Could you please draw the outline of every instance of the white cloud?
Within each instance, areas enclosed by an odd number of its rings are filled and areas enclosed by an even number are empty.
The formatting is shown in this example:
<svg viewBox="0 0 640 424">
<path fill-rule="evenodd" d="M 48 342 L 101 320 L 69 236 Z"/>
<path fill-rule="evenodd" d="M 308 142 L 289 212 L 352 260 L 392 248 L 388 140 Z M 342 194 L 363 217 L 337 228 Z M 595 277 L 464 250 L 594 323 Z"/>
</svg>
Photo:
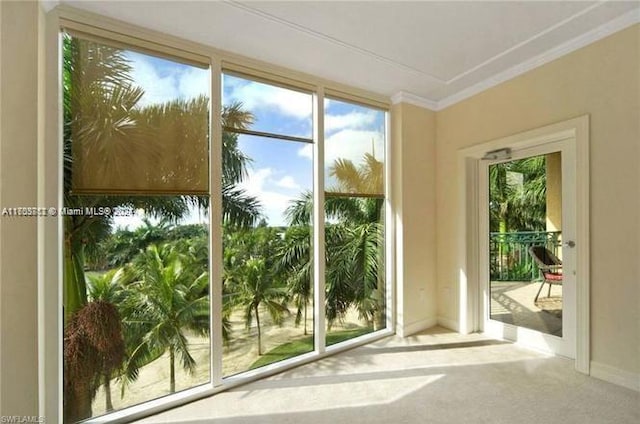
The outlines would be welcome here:
<svg viewBox="0 0 640 424">
<path fill-rule="evenodd" d="M 299 119 L 310 118 L 312 113 L 312 97 L 308 94 L 282 88 L 254 82 L 244 83 L 239 83 L 237 79 L 228 77 L 224 84 L 231 88 L 231 93 L 226 96 L 224 100 L 226 104 L 237 101 L 241 102 L 247 110 L 253 111 L 263 108 L 274 107 L 282 114 Z"/>
<path fill-rule="evenodd" d="M 262 206 L 262 211 L 269 225 L 275 226 L 286 225 L 286 220 L 284 214 L 285 210 L 289 207 L 292 200 L 296 198 L 299 194 L 289 195 L 269 189 L 275 186 L 285 187 L 281 183 L 290 185 L 287 189 L 300 187 L 291 176 L 285 176 L 276 181 L 273 168 L 261 168 L 256 170 L 249 170 L 248 176 L 243 182 L 239 184 L 239 188 L 244 189 L 248 195 L 255 197 L 259 200 Z"/>
<path fill-rule="evenodd" d="M 278 181 L 276 183 L 277 186 L 288 189 L 300 189 L 300 185 L 295 181 L 293 177 L 289 176 L 284 176 Z"/>
<path fill-rule="evenodd" d="M 372 153 L 379 160 L 383 161 L 385 152 L 384 134 L 378 131 L 374 131 L 347 129 L 343 129 L 326 138 L 325 141 L 325 164 L 332 164 L 335 160 L 339 158 L 351 160 L 356 164 L 362 163 L 365 153 Z M 307 144 L 296 151 L 298 156 L 311 160 L 313 159 L 313 144 Z"/>
<path fill-rule="evenodd" d="M 210 73 L 202 69 L 194 67 L 189 67 L 184 72 L 179 75 L 178 84 L 179 96 L 188 99 L 195 98 L 201 95 L 204 95 L 210 98 L 210 90 L 211 78 Z"/>
<path fill-rule="evenodd" d="M 297 152 L 298 156 L 306 158 L 310 160 L 313 160 L 313 145 L 311 144 L 305 144 L 304 146 L 300 148 Z"/>
<path fill-rule="evenodd" d="M 325 117 L 325 131 L 328 132 L 344 129 L 363 129 L 372 125 L 376 119 L 377 112 L 373 110 L 365 113 L 361 112 L 351 112 L 347 114 L 334 115 L 328 114 Z"/>
<path fill-rule="evenodd" d="M 135 85 L 139 86 L 144 90 L 144 94 L 138 106 L 145 106 L 153 104 L 158 104 L 177 99 L 190 99 L 202 94 L 209 95 L 210 79 L 208 71 L 185 65 L 177 64 L 164 66 L 162 76 L 159 70 L 144 55 L 129 52 L 127 56 L 132 67 L 132 75 Z"/>
<path fill-rule="evenodd" d="M 346 129 L 333 134 L 325 140 L 325 163 L 332 163 L 338 158 L 351 160 L 355 163 L 359 163 L 363 160 L 365 153 L 371 153 L 379 160 L 383 160 L 384 156 L 384 136 L 381 132 L 375 131 L 370 131 Z"/>
</svg>

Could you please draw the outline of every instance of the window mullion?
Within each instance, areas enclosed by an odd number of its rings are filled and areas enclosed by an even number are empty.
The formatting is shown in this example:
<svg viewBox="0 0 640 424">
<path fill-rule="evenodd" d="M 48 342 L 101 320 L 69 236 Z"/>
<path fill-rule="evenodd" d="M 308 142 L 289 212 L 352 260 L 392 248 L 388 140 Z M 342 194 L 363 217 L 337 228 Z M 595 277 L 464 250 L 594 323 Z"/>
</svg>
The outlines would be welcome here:
<svg viewBox="0 0 640 424">
<path fill-rule="evenodd" d="M 313 195 L 313 252 L 314 274 L 314 343 L 315 351 L 320 354 L 325 352 L 326 346 L 325 332 L 326 334 L 325 317 L 325 216 L 324 205 L 324 184 L 325 180 L 324 171 L 324 88 L 319 86 L 314 96 L 313 120 L 314 132 L 314 148 L 313 152 L 314 170 Z"/>
<path fill-rule="evenodd" d="M 385 218 L 384 222 L 385 228 L 385 266 L 386 298 L 386 328 L 395 331 L 395 273 L 396 267 L 394 251 L 395 251 L 395 236 L 394 215 L 393 200 L 397 194 L 393 192 L 392 175 L 392 164 L 394 160 L 392 147 L 390 113 L 385 111 L 385 154 L 384 179 L 385 205 Z"/>
<path fill-rule="evenodd" d="M 209 149 L 210 161 L 209 223 L 210 233 L 209 245 L 210 293 L 210 336 L 211 383 L 214 387 L 222 385 L 222 351 L 223 347 L 222 328 L 223 286 L 222 275 L 223 264 L 222 259 L 222 154 L 222 127 L 221 123 L 222 109 L 222 98 L 221 67 L 220 62 L 215 58 L 211 59 L 211 88 L 210 145 Z"/>
</svg>

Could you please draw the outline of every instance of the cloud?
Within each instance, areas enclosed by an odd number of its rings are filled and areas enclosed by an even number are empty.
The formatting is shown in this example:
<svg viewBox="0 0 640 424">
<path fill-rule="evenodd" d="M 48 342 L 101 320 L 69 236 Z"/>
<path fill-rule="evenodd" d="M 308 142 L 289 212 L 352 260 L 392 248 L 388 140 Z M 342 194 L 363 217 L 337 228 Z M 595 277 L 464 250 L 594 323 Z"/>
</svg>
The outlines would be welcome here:
<svg viewBox="0 0 640 424">
<path fill-rule="evenodd" d="M 377 131 L 372 131 L 345 129 L 334 134 L 325 140 L 325 163 L 330 164 L 334 162 L 337 158 L 351 160 L 355 163 L 359 163 L 363 160 L 365 153 L 373 154 L 379 160 L 383 160 L 385 151 L 384 148 L 384 134 Z"/>
<path fill-rule="evenodd" d="M 383 161 L 385 156 L 385 152 L 384 133 L 377 131 L 345 129 L 330 136 L 325 139 L 325 163 L 330 165 L 338 158 L 351 160 L 357 165 L 363 160 L 365 153 L 372 153 L 378 160 Z M 313 145 L 309 144 L 300 148 L 297 152 L 298 156 L 313 160 Z"/>
<path fill-rule="evenodd" d="M 242 102 L 245 109 L 252 111 L 264 108 L 275 108 L 284 115 L 298 119 L 310 119 L 312 114 L 312 96 L 308 94 L 255 82 L 251 81 L 247 82 L 231 76 L 225 76 L 225 86 L 230 89 L 230 93 L 225 93 L 225 104 L 237 101 Z"/>
<path fill-rule="evenodd" d="M 304 146 L 300 148 L 297 152 L 298 156 L 306 158 L 310 160 L 313 160 L 313 144 L 305 144 Z"/>
<path fill-rule="evenodd" d="M 139 103 L 142 107 L 154 104 L 158 104 L 177 99 L 190 99 L 202 94 L 209 96 L 210 76 L 209 71 L 194 67 L 162 60 L 162 65 L 157 65 L 145 55 L 133 52 L 126 52 L 132 68 L 132 75 L 135 85 L 139 86 L 144 90 L 144 94 Z"/>
<path fill-rule="evenodd" d="M 279 179 L 275 179 L 275 173 L 272 168 L 261 168 L 254 170 L 249 170 L 248 176 L 238 187 L 244 189 L 248 195 L 256 197 L 260 202 L 262 206 L 262 212 L 266 219 L 269 225 L 276 226 L 287 225 L 284 214 L 286 209 L 290 206 L 291 201 L 295 199 L 299 194 L 291 195 L 272 190 L 275 187 L 282 187 L 287 189 L 300 188 L 299 184 L 290 176 L 285 176 Z"/>
<path fill-rule="evenodd" d="M 345 129 L 364 129 L 374 124 L 377 117 L 377 112 L 372 110 L 365 113 L 361 112 L 351 112 L 347 114 L 334 115 L 328 114 L 325 117 L 325 132 L 329 133 L 333 131 Z"/>
<path fill-rule="evenodd" d="M 300 185 L 295 181 L 293 177 L 289 176 L 284 176 L 278 181 L 276 183 L 277 186 L 288 189 L 300 189 Z"/>
</svg>

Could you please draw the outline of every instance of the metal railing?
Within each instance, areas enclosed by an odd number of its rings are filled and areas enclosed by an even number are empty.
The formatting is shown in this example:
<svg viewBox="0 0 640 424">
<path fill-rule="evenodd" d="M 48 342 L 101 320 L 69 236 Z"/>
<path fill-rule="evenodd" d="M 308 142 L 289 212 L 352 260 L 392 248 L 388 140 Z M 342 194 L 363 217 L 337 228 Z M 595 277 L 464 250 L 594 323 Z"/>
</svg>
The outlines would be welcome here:
<svg viewBox="0 0 640 424">
<path fill-rule="evenodd" d="M 561 238 L 561 232 L 557 231 L 554 232 L 511 232 L 507 233 L 493 232 L 490 233 L 489 244 L 490 254 L 489 258 L 490 266 L 490 277 L 492 281 L 530 281 L 538 278 L 538 269 L 528 251 L 529 247 L 535 245 L 543 245 L 558 257 Z"/>
</svg>

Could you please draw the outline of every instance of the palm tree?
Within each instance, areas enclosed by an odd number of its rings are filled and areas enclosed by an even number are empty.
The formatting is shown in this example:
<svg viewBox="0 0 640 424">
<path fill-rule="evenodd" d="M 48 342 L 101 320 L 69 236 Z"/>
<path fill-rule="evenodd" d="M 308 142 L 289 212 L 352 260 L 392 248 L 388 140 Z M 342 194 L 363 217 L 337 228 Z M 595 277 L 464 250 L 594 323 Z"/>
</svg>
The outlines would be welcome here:
<svg viewBox="0 0 640 424">
<path fill-rule="evenodd" d="M 275 324 L 281 324 L 283 319 L 289 312 L 286 304 L 287 290 L 284 283 L 285 279 L 278 264 L 278 254 L 281 250 L 282 241 L 277 229 L 264 226 L 260 226 L 250 229 L 239 229 L 226 233 L 224 251 L 224 290 L 225 302 L 229 311 L 238 306 L 244 309 L 245 324 L 248 330 L 251 326 L 255 317 L 258 339 L 258 353 L 262 356 L 262 331 L 260 315 L 260 308 L 266 309 Z"/>
<path fill-rule="evenodd" d="M 546 206 L 546 172 L 544 155 L 492 165 L 489 168 L 490 196 L 490 225 L 491 231 L 497 231 L 502 233 L 512 231 L 529 231 L 544 230 L 545 226 Z M 512 175 L 522 175 L 522 184 L 513 181 Z"/>
<path fill-rule="evenodd" d="M 304 335 L 308 335 L 307 328 L 308 306 L 312 299 L 313 287 L 312 280 L 311 241 L 311 232 L 309 226 L 292 226 L 288 227 L 284 235 L 284 243 L 278 255 L 278 264 L 279 272 L 286 276 L 289 294 L 293 299 L 297 309 L 295 322 L 297 326 L 303 321 Z"/>
<path fill-rule="evenodd" d="M 175 392 L 176 359 L 180 359 L 183 369 L 190 373 L 194 371 L 196 363 L 190 352 L 185 330 L 190 330 L 199 335 L 209 335 L 209 299 L 207 294 L 208 282 L 208 274 L 204 272 L 198 275 L 192 272 L 188 256 L 178 250 L 174 245 L 166 244 L 161 246 L 152 245 L 135 260 L 135 267 L 139 280 L 129 285 L 129 295 L 126 300 L 128 313 L 124 324 L 132 327 L 134 333 L 142 334 L 137 345 L 131 349 L 127 369 L 138 369 L 140 364 L 147 363 L 149 356 L 156 356 L 160 353 L 168 352 L 169 356 L 170 376 L 169 389 L 171 393 Z"/>
<path fill-rule="evenodd" d="M 166 137 L 174 134 L 163 130 L 162 122 L 176 121 L 176 117 L 202 116 L 209 100 L 201 96 L 191 101 L 177 101 L 141 108 L 137 105 L 145 92 L 135 85 L 131 76 L 132 68 L 123 50 L 70 37 L 64 37 L 64 88 L 64 203 L 66 207 L 92 207 L 97 205 L 114 208 L 125 205 L 143 209 L 152 215 L 175 221 L 187 213 L 191 205 L 208 207 L 208 198 L 203 196 L 133 196 L 73 195 L 72 176 L 74 168 L 73 145 L 96 146 L 86 151 L 100 155 L 101 160 L 92 162 L 101 163 L 111 171 L 119 169 L 135 169 L 137 158 L 157 153 L 149 150 L 145 141 L 152 137 Z M 91 249 L 110 232 L 112 220 L 111 216 L 65 216 L 65 315 L 66 319 L 87 302 L 84 270 L 85 250 Z M 259 202 L 235 186 L 246 176 L 246 167 L 249 159 L 240 152 L 237 146 L 237 135 L 226 133 L 223 139 L 223 213 L 225 220 L 240 225 L 252 225 L 259 216 Z M 253 115 L 242 110 L 242 105 L 238 103 L 223 108 L 221 119 L 225 127 L 244 128 L 253 122 Z M 182 128 L 181 137 L 188 135 L 189 139 L 207 137 L 208 127 L 199 122 L 192 128 Z M 193 168 L 186 162 L 181 170 L 187 172 Z M 204 151 L 204 161 L 208 157 Z M 168 140 L 166 144 L 175 144 Z"/>
<path fill-rule="evenodd" d="M 244 310 L 245 322 L 247 329 L 251 326 L 253 317 L 255 316 L 257 331 L 258 355 L 262 355 L 261 322 L 260 324 L 260 307 L 263 306 L 268 312 L 274 323 L 280 325 L 285 315 L 289 313 L 284 300 L 286 296 L 286 289 L 282 287 L 278 287 L 274 285 L 273 276 L 273 271 L 267 267 L 265 258 L 251 258 L 245 262 L 239 271 L 243 277 L 240 282 L 241 292 L 238 299 L 239 304 L 244 305 Z"/>
<path fill-rule="evenodd" d="M 103 275 L 89 277 L 88 292 L 90 302 L 104 302 L 113 305 L 120 305 L 126 297 L 126 285 L 131 281 L 131 276 L 127 269 L 123 268 L 117 268 L 109 271 Z M 113 410 L 111 391 L 111 382 L 113 370 L 103 366 L 101 372 L 99 379 L 103 380 L 105 395 L 105 411 L 108 412 Z"/>
<path fill-rule="evenodd" d="M 365 154 L 363 162 L 356 166 L 351 160 L 337 159 L 328 174 L 336 179 L 336 186 L 329 189 L 325 197 L 325 209 L 327 217 L 330 221 L 325 225 L 326 263 L 326 288 L 325 305 L 327 322 L 331 325 L 335 320 L 343 317 L 352 305 L 358 309 L 361 318 L 372 324 L 376 328 L 383 328 L 385 320 L 384 289 L 384 256 L 383 195 L 384 191 L 383 164 L 370 154 Z M 302 197 L 293 202 L 287 211 L 287 217 L 291 225 L 310 226 L 312 206 L 312 193 L 305 193 Z M 310 257 L 301 255 L 302 261 L 296 267 L 300 269 L 309 265 Z"/>
<path fill-rule="evenodd" d="M 93 161 L 111 172 L 121 169 L 136 170 L 136 159 L 151 156 L 152 160 L 161 159 L 159 152 L 149 149 L 146 142 L 150 138 L 172 136 L 166 131 L 162 131 L 162 123 L 173 119 L 178 115 L 187 118 L 202 114 L 208 104 L 208 99 L 201 97 L 190 101 L 172 102 L 165 105 L 140 108 L 139 103 L 144 93 L 142 89 L 134 85 L 131 66 L 123 50 L 66 36 L 63 40 L 64 165 L 64 206 L 70 208 L 131 206 L 144 209 L 148 214 L 174 222 L 185 215 L 191 206 L 207 207 L 209 198 L 201 196 L 137 196 L 77 195 L 72 190 L 72 173 L 82 168 L 82 162 L 74 161 L 74 146 L 84 145 L 87 149 L 76 149 L 75 153 L 81 150 L 85 156 L 94 155 L 100 157 L 100 161 Z M 109 234 L 112 224 L 112 216 L 75 216 L 64 217 L 64 312 L 66 325 L 71 323 L 74 315 L 88 304 L 85 268 L 87 255 L 95 257 L 99 242 Z M 235 186 L 244 174 L 248 159 L 237 150 L 237 138 L 226 136 L 223 141 L 224 156 L 222 205 L 224 218 L 238 225 L 249 225 L 257 220 L 259 203 Z M 250 124 L 253 116 L 241 110 L 240 104 L 224 108 L 222 118 L 224 125 L 238 127 Z M 91 396 L 83 396 L 69 404 L 69 415 L 81 420 L 91 415 Z M 208 126 L 205 120 L 199 120 L 183 132 L 191 139 L 207 136 Z M 65 325 L 65 340 L 75 340 L 74 335 L 68 332 L 77 330 L 75 326 Z M 84 387 L 84 381 L 65 381 L 65 388 L 78 384 Z M 180 172 L 188 174 L 194 168 L 187 162 Z M 67 360 L 79 360 L 77 356 L 64 353 Z M 85 175 L 89 178 L 100 173 L 99 169 Z M 65 369 L 73 369 L 75 365 L 65 363 Z M 65 376 L 66 380 L 72 379 L 70 374 Z"/>
</svg>

